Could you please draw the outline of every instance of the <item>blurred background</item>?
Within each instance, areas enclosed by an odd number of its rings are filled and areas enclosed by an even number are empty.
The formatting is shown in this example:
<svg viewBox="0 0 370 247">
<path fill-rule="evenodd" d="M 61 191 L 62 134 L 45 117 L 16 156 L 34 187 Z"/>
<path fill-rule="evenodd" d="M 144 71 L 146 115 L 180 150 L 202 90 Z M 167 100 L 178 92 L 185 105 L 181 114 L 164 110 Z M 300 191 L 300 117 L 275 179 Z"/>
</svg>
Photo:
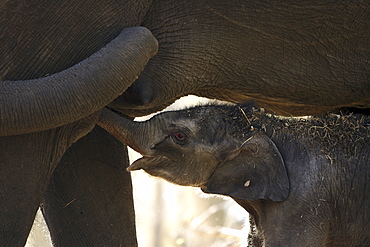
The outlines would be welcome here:
<svg viewBox="0 0 370 247">
<path fill-rule="evenodd" d="M 244 247 L 248 246 L 249 221 L 247 212 L 231 199 L 224 197 L 206 194 L 197 188 L 179 186 L 151 176 L 142 171 L 131 172 L 133 181 L 138 243 L 140 247 L 235 247 L 237 246 Z M 26 247 L 52 247 L 48 230 L 43 220 L 42 213 L 38 212 L 34 225 L 27 242 Z M 209 100 L 193 96 L 188 96 L 182 98 L 164 110 L 175 110 L 194 105 L 204 104 Z M 131 162 L 135 161 L 141 155 L 131 150 L 129 152 Z M 150 116 L 135 119 L 141 121 L 151 117 Z"/>
</svg>

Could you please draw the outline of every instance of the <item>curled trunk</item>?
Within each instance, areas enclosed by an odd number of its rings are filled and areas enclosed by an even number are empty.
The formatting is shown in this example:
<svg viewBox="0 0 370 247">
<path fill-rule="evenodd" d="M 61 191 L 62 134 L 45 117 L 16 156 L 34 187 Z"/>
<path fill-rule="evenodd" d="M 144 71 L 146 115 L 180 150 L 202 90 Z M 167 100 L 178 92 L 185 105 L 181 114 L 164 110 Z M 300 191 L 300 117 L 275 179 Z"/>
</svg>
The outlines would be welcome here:
<svg viewBox="0 0 370 247">
<path fill-rule="evenodd" d="M 0 136 L 6 136 L 40 131 L 57 127 L 73 122 L 89 115 L 99 110 L 121 94 L 129 87 L 138 76 L 148 61 L 157 51 L 158 43 L 149 30 L 142 27 L 124 29 L 121 34 L 103 48 L 88 58 L 72 67 L 60 72 L 43 78 L 21 81 L 0 81 Z"/>
</svg>

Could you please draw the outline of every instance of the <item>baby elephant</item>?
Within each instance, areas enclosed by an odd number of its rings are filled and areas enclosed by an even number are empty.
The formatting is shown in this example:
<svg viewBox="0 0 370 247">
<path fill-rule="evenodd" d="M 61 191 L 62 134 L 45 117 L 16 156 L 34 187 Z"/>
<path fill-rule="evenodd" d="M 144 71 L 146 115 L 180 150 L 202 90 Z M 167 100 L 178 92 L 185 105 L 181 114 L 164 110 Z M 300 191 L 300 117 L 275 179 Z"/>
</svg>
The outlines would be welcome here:
<svg viewBox="0 0 370 247">
<path fill-rule="evenodd" d="M 329 114 L 321 117 L 313 117 L 305 119 L 282 118 L 269 114 L 250 103 L 242 106 L 232 105 L 207 105 L 179 111 L 162 113 L 145 122 L 135 122 L 121 117 L 107 110 L 103 112 L 100 122 L 102 127 L 143 155 L 143 157 L 132 164 L 128 171 L 143 169 L 150 174 L 180 185 L 200 187 L 204 192 L 230 196 L 253 216 L 260 236 L 264 241 L 265 246 L 370 246 L 370 117 L 356 114 L 344 115 Z"/>
</svg>

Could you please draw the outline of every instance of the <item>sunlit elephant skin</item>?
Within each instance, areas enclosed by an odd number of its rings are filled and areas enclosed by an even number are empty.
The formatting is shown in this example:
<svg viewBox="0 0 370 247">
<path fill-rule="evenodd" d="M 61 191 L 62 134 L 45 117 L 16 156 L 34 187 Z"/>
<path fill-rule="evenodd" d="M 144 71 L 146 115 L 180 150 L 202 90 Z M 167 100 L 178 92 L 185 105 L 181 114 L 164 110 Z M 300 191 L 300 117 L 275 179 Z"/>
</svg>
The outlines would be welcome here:
<svg viewBox="0 0 370 247">
<path fill-rule="evenodd" d="M 162 113 L 145 122 L 135 122 L 105 110 L 102 113 L 99 124 L 119 139 L 142 154 L 143 158 L 136 161 L 127 169 L 131 171 L 142 169 L 150 174 L 180 185 L 200 187 L 205 192 L 230 196 L 253 216 L 265 246 L 367 246 L 370 235 L 370 185 L 368 181 L 370 174 L 370 117 L 359 114 L 340 115 L 332 114 L 304 119 L 286 119 L 266 113 L 252 104 L 241 106 L 233 105 L 203 106 L 177 111 Z"/>
<path fill-rule="evenodd" d="M 124 92 L 137 77 L 150 57 L 155 54 L 157 46 L 156 41 L 147 28 L 138 27 L 136 28 L 126 29 L 108 44 L 93 55 L 72 67 L 58 73 L 35 79 L 14 81 L 0 81 L 1 91 L 0 97 L 1 103 L 0 111 L 2 118 L 0 129 L 0 136 L 23 134 L 45 130 L 61 126 L 83 118 L 101 109 L 115 98 Z"/>
<path fill-rule="evenodd" d="M 368 64 L 362 62 L 368 59 L 368 1 L 342 1 L 334 7 L 330 3 L 316 1 L 308 3 L 289 1 L 277 7 L 274 1 L 264 2 L 227 1 L 223 2 L 207 1 L 187 1 L 180 2 L 143 0 L 139 1 L 105 0 L 55 1 L 38 0 L 34 1 L 5 1 L 0 5 L 2 38 L 1 45 L 0 81 L 33 80 L 65 71 L 88 58 L 114 39 L 124 28 L 141 25 L 149 28 L 159 41 L 160 49 L 158 55 L 147 67 L 142 75 L 124 96 L 110 106 L 132 116 L 143 115 L 163 108 L 177 98 L 190 93 L 234 101 L 243 101 L 247 98 L 255 98 L 268 109 L 287 115 L 299 115 L 325 111 L 339 105 L 368 107 Z M 81 218 L 80 207 L 87 208 L 94 204 L 94 210 L 105 213 L 107 207 L 118 208 L 113 202 L 103 205 L 98 203 L 121 193 L 127 196 L 128 205 L 132 204 L 129 176 L 115 177 L 112 181 L 125 185 L 123 191 L 100 191 L 104 184 L 80 186 L 79 176 L 87 176 L 86 182 L 99 175 L 101 161 L 113 169 L 129 165 L 125 159 L 115 160 L 110 158 L 111 153 L 122 153 L 123 147 L 107 135 L 98 147 L 92 146 L 94 142 L 84 141 L 90 145 L 71 146 L 64 161 L 69 165 L 59 167 L 53 178 L 63 188 L 65 184 L 80 191 L 68 190 L 62 205 L 68 205 L 68 213 L 61 210 L 47 221 L 49 225 L 68 227 L 65 218 L 73 218 L 79 234 L 66 236 L 51 227 L 53 242 L 70 246 L 76 243 L 80 246 L 87 245 L 135 246 L 135 226 L 126 222 L 133 222 L 134 213 L 132 208 L 124 215 L 130 219 L 118 226 L 106 225 L 100 229 L 91 229 L 85 225 L 91 225 L 92 217 Z M 0 130 L 3 136 L 11 133 L 8 127 L 16 127 L 15 133 L 24 133 L 24 124 L 9 125 L 15 116 L 1 113 L 0 118 L 8 120 L 8 126 Z M 309 82 L 313 78 L 319 80 L 315 83 L 319 88 L 302 84 L 292 84 L 284 77 L 289 70 L 301 80 Z M 109 242 L 110 233 L 123 228 L 132 234 L 112 237 L 117 242 Z M 95 120 L 90 119 L 81 133 L 70 139 L 76 140 L 88 132 Z M 60 203 L 53 194 L 45 196 L 44 205 Z M 70 166 L 76 167 L 75 179 L 59 175 L 69 171 Z M 81 199 L 76 205 L 78 195 L 84 195 L 84 191 L 98 196 Z M 271 30 L 279 31 L 279 26 L 291 29 L 276 32 L 278 39 L 268 35 Z M 88 138 L 104 135 L 102 130 L 95 128 Z M 322 107 L 309 102 L 320 98 L 325 99 Z M 17 237 L 17 242 L 8 242 L 12 246 L 22 245 L 23 237 Z M 87 164 L 94 168 L 87 174 L 81 174 Z M 111 212 L 106 218 L 121 218 L 120 211 L 115 216 Z M 264 88 L 256 87 L 266 85 L 271 81 L 276 86 Z M 53 193 L 58 185 L 54 183 L 47 193 Z M 278 12 L 276 7 L 284 13 L 278 17 L 270 14 Z M 301 101 L 292 103 L 295 95 L 302 97 Z M 238 83 L 249 81 L 245 88 L 240 88 Z M 289 49 L 298 48 L 300 43 L 306 44 L 302 50 Z M 244 53 L 239 53 L 242 40 L 242 46 L 247 48 Z M 294 25 L 300 29 L 297 37 L 294 32 Z M 267 20 L 263 25 L 257 25 L 261 18 Z M 167 87 L 176 82 L 182 86 Z M 262 63 L 249 65 L 249 61 Z M 345 101 L 342 95 L 337 92 L 345 92 Z M 290 102 L 283 104 L 282 97 Z M 225 39 L 232 36 L 232 43 Z M 86 111 L 79 112 L 86 116 Z M 3 144 L 8 143 L 4 137 Z M 314 34 L 311 38 L 305 35 Z M 242 19 L 246 14 L 248 19 Z M 7 153 L 13 152 L 8 148 Z M 267 94 L 260 95 L 261 91 Z"/>
<path fill-rule="evenodd" d="M 56 246 L 73 246 L 137 246 L 136 239 L 134 207 L 132 198 L 132 187 L 130 175 L 126 170 L 125 165 L 129 164 L 126 147 L 100 128 L 96 128 L 68 149 L 59 163 L 49 184 L 43 205 L 43 210 L 49 229 L 53 234 L 53 241 Z M 112 146 L 116 148 L 106 148 Z"/>
<path fill-rule="evenodd" d="M 370 2 L 366 0 L 356 1 L 350 0 L 338 2 L 317 0 L 311 1 L 251 1 L 237 0 L 223 1 L 199 0 L 179 1 L 154 1 L 142 25 L 150 29 L 158 40 L 160 45 L 158 54 L 150 61 L 139 78 L 124 95 L 110 105 L 131 116 L 143 115 L 161 110 L 179 97 L 190 94 L 234 102 L 241 102 L 253 99 L 266 110 L 288 116 L 297 116 L 319 114 L 346 106 L 364 108 L 370 108 L 370 69 L 369 65 L 370 53 Z"/>
<path fill-rule="evenodd" d="M 136 246 L 135 221 L 130 176 L 124 169 L 128 164 L 127 153 L 125 147 L 99 128 L 93 130 L 101 109 L 128 88 L 138 76 L 149 59 L 156 53 L 158 44 L 149 30 L 143 27 L 125 28 L 136 26 L 141 22 L 143 7 L 141 3 L 125 5 L 122 1 L 66 1 L 6 1 L 0 4 L 1 18 L 0 103 L 0 175 L 1 186 L 0 193 L 0 246 L 24 246 L 38 206 L 42 207 L 55 246 Z M 107 157 L 102 159 L 89 157 L 85 149 L 90 152 L 101 155 L 123 152 L 114 159 Z M 91 131 L 94 132 L 78 145 L 73 144 Z M 101 175 L 104 166 L 107 178 L 93 180 Z M 63 155 L 72 144 L 72 147 L 64 158 Z M 128 11 L 127 15 L 122 15 L 123 10 Z M 90 169 L 83 172 L 88 164 Z M 98 138 L 91 142 L 89 138 Z M 107 151 L 109 145 L 114 147 Z M 108 189 L 117 186 L 116 190 Z"/>
</svg>

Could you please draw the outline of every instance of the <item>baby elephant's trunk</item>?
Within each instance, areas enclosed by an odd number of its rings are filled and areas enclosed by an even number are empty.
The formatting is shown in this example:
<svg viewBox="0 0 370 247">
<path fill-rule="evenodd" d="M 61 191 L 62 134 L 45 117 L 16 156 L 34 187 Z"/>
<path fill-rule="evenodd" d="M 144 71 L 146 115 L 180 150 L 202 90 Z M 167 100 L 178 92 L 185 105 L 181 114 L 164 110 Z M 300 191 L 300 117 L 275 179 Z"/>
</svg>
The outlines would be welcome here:
<svg viewBox="0 0 370 247">
<path fill-rule="evenodd" d="M 143 153 L 145 148 L 144 147 L 144 143 L 141 139 L 140 133 L 144 133 L 143 128 L 144 123 L 136 122 L 131 119 L 119 116 L 119 115 L 105 108 L 104 108 L 99 118 L 98 125 L 104 129 L 112 135 L 117 139 L 123 143 L 129 146 L 139 153 Z"/>
</svg>

